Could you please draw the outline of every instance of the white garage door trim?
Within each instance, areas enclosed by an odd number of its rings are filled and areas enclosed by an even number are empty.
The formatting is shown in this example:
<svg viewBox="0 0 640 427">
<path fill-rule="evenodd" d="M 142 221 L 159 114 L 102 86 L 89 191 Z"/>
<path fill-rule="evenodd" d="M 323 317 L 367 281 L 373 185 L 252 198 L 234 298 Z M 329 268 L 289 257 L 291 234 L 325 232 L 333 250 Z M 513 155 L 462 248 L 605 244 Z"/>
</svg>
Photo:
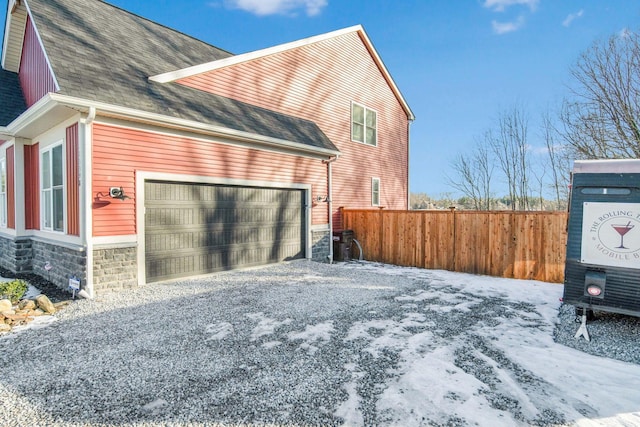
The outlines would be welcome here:
<svg viewBox="0 0 640 427">
<path fill-rule="evenodd" d="M 145 240 L 145 181 L 149 180 L 181 182 L 199 184 L 211 184 L 253 187 L 289 189 L 293 189 L 304 190 L 304 199 L 305 207 L 304 211 L 305 235 L 305 258 L 310 259 L 312 255 L 311 214 L 311 185 L 309 184 L 245 180 L 177 174 L 171 174 L 154 172 L 136 171 L 136 208 L 137 242 L 138 248 L 137 255 L 138 277 L 138 285 L 142 285 L 146 284 L 145 253 L 146 255 Z"/>
</svg>

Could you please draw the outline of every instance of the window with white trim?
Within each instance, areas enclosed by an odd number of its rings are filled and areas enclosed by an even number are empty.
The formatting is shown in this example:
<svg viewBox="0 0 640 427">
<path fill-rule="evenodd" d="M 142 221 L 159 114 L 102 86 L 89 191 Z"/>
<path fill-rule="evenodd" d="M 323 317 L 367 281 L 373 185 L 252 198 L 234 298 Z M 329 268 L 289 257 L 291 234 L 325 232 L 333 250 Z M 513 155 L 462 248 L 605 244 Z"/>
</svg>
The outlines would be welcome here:
<svg viewBox="0 0 640 427">
<path fill-rule="evenodd" d="M 65 207 L 64 200 L 64 172 L 63 145 L 62 143 L 49 147 L 41 152 L 41 189 L 42 229 L 47 230 L 63 232 L 64 230 Z"/>
<path fill-rule="evenodd" d="M 377 146 L 377 112 L 354 102 L 352 102 L 351 119 L 351 137 L 352 141 L 359 142 L 373 146 Z"/>
<path fill-rule="evenodd" d="M 380 206 L 380 178 L 372 178 L 371 185 L 371 202 L 372 206 Z"/>
<path fill-rule="evenodd" d="M 6 159 L 0 159 L 0 226 L 5 227 L 7 226 L 7 180 L 6 163 Z"/>
</svg>

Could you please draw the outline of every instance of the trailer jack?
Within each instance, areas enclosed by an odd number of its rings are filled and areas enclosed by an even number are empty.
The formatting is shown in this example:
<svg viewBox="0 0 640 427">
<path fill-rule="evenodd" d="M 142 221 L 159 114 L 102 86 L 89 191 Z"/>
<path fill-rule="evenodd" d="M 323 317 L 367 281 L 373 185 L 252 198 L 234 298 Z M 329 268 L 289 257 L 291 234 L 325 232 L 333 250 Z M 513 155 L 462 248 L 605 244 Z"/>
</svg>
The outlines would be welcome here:
<svg viewBox="0 0 640 427">
<path fill-rule="evenodd" d="M 576 339 L 582 336 L 589 342 L 590 341 L 590 337 L 586 326 L 587 318 L 587 310 L 583 308 L 581 319 L 581 324 L 579 328 L 574 337 Z"/>
</svg>

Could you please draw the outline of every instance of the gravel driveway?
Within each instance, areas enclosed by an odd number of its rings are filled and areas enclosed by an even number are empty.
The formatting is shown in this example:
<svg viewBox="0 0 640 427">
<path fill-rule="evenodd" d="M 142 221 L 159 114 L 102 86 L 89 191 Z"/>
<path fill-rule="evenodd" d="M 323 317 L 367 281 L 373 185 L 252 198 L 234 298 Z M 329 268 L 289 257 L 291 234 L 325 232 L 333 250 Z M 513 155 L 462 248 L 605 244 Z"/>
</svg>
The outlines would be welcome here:
<svg viewBox="0 0 640 427">
<path fill-rule="evenodd" d="M 0 338 L 0 418 L 5 426 L 174 426 L 256 426 L 387 425 L 391 426 L 560 425 L 585 416 L 597 415 L 601 409 L 589 403 L 590 398 L 567 393 L 571 386 L 554 385 L 497 345 L 551 347 L 557 307 L 542 300 L 555 285 L 540 284 L 532 295 L 533 302 L 517 300 L 505 290 L 470 291 L 426 270 L 392 268 L 368 264 L 326 265 L 302 260 L 258 269 L 232 272 L 196 279 L 149 285 L 130 291 L 107 293 L 92 301 L 76 301 L 57 315 L 57 321 L 43 329 L 32 329 Z M 485 278 L 490 283 L 502 280 Z M 540 336 L 549 338 L 540 344 Z"/>
</svg>

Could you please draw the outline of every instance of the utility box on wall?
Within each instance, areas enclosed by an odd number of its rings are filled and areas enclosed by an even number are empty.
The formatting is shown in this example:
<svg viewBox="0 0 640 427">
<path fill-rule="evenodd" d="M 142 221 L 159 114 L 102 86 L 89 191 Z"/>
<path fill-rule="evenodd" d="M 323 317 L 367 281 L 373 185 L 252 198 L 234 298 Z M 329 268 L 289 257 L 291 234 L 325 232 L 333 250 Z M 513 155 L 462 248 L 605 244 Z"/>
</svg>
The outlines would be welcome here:
<svg viewBox="0 0 640 427">
<path fill-rule="evenodd" d="M 351 247 L 353 243 L 353 236 L 354 234 L 352 230 L 343 230 L 338 232 L 333 232 L 333 237 L 334 261 L 347 261 L 351 259 Z"/>
<path fill-rule="evenodd" d="M 580 309 L 597 310 L 621 313 L 640 317 L 640 160 L 604 160 L 576 161 L 573 169 L 570 198 L 567 249 L 563 301 Z"/>
</svg>

